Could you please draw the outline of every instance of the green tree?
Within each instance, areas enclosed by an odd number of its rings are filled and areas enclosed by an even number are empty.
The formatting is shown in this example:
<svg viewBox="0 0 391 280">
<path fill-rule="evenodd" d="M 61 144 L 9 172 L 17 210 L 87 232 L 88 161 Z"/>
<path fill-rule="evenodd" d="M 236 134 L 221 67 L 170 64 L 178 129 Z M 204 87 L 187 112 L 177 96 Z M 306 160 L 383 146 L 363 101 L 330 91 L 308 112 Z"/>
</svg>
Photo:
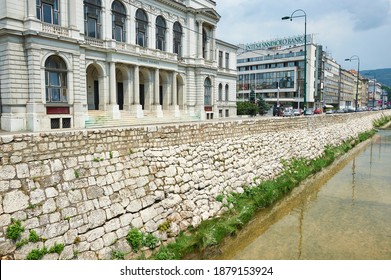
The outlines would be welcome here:
<svg viewBox="0 0 391 280">
<path fill-rule="evenodd" d="M 258 111 L 258 107 L 256 104 L 249 102 L 237 102 L 237 115 L 245 115 L 256 116 L 256 115 Z"/>
<path fill-rule="evenodd" d="M 265 115 L 270 108 L 270 107 L 261 96 L 260 97 L 257 101 L 258 110 L 260 115 Z"/>
</svg>

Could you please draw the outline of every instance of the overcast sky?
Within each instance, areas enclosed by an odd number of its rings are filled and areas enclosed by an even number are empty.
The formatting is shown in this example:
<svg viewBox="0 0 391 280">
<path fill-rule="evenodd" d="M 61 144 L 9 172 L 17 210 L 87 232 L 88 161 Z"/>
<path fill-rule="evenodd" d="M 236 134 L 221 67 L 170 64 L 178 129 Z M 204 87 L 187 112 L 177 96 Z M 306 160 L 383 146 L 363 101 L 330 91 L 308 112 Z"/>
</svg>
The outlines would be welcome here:
<svg viewBox="0 0 391 280">
<path fill-rule="evenodd" d="M 358 55 L 360 59 L 360 70 L 391 68 L 391 0 L 276 0 L 217 0 L 217 12 L 222 16 L 217 28 L 217 38 L 233 44 L 243 44 L 304 34 L 304 18 L 297 18 L 292 21 L 286 20 L 282 22 L 281 17 L 291 15 L 294 10 L 303 9 L 307 15 L 307 33 L 315 34 L 315 42 L 322 45 L 344 69 L 357 69 L 357 61 L 345 62 L 345 58 L 349 58 L 354 55 Z M 295 15 L 302 15 L 298 11 Z"/>
</svg>

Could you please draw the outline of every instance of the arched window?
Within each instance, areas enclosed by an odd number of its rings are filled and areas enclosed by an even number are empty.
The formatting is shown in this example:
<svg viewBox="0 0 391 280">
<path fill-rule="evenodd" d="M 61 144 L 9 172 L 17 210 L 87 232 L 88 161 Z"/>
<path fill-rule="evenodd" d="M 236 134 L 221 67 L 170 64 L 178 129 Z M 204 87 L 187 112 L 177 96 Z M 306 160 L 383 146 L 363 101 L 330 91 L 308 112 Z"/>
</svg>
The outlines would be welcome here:
<svg viewBox="0 0 391 280">
<path fill-rule="evenodd" d="M 176 53 L 180 58 L 182 55 L 182 40 L 183 34 L 181 25 L 179 22 L 175 22 L 173 28 L 174 35 L 173 42 L 173 52 Z"/>
<path fill-rule="evenodd" d="M 67 94 L 67 69 L 65 63 L 62 58 L 57 56 L 53 55 L 46 59 L 45 66 L 45 80 L 46 98 L 46 102 L 51 103 L 56 103 L 67 102 L 68 99 Z"/>
<path fill-rule="evenodd" d="M 96 38 L 100 39 L 101 37 L 101 0 L 84 0 L 84 31 L 85 35 L 92 38 Z"/>
<path fill-rule="evenodd" d="M 158 16 L 156 20 L 156 49 L 158 49 L 164 51 L 166 50 L 166 22 L 162 16 Z"/>
<path fill-rule="evenodd" d="M 223 93 L 223 88 L 222 84 L 219 84 L 219 91 L 218 100 L 221 101 L 222 101 Z"/>
<path fill-rule="evenodd" d="M 144 47 L 148 47 L 147 40 L 148 42 L 148 19 L 146 14 L 144 10 L 140 9 L 138 9 L 136 13 L 136 44 L 141 46 Z"/>
<path fill-rule="evenodd" d="M 125 42 L 126 38 L 126 27 L 125 29 L 126 23 L 126 10 L 123 4 L 119 1 L 114 1 L 112 4 L 112 39 L 117 40 L 115 41 Z"/>
<path fill-rule="evenodd" d="M 206 78 L 204 82 L 204 105 L 212 105 L 212 84 L 210 78 Z"/>
<path fill-rule="evenodd" d="M 229 88 L 228 83 L 225 87 L 225 101 L 229 101 Z"/>
<path fill-rule="evenodd" d="M 43 22 L 47 23 L 52 24 L 58 25 L 59 23 L 60 10 L 59 9 L 59 0 L 37 0 L 36 3 L 37 18 Z"/>
</svg>

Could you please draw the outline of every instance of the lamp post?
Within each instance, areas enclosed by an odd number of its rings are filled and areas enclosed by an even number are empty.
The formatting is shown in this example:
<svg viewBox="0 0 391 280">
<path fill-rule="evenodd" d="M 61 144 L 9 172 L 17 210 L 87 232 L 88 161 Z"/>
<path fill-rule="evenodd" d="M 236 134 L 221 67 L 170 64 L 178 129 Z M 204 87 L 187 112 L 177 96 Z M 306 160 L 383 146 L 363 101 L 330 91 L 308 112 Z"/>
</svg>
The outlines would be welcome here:
<svg viewBox="0 0 391 280">
<path fill-rule="evenodd" d="M 304 106 L 304 115 L 306 114 L 306 110 L 307 104 L 306 100 L 307 94 L 307 17 L 305 11 L 301 9 L 298 9 L 293 12 L 292 12 L 291 16 L 288 16 L 282 17 L 282 20 L 288 20 L 292 21 L 294 17 L 295 18 L 304 17 L 305 22 L 304 29 L 304 42 L 305 40 L 304 47 Z M 296 15 L 294 14 L 301 11 L 302 15 Z"/>
<path fill-rule="evenodd" d="M 357 113 L 358 109 L 358 95 L 359 79 L 360 63 L 360 58 L 356 55 L 354 55 L 350 58 L 344 60 L 347 61 L 357 60 L 358 64 L 357 74 L 356 89 L 356 99 L 355 97 L 356 101 L 355 110 Z"/>
</svg>

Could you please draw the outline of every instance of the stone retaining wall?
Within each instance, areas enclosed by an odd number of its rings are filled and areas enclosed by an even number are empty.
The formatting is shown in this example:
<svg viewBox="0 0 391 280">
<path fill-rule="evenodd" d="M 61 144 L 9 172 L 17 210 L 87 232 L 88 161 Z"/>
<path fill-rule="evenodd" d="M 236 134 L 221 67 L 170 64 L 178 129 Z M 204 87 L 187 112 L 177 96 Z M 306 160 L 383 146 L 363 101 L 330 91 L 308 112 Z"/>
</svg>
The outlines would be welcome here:
<svg viewBox="0 0 391 280">
<path fill-rule="evenodd" d="M 365 113 L 293 118 L 258 118 L 242 120 L 94 130 L 4 135 L 0 137 L 1 150 L 0 183 L 0 255 L 23 260 L 32 249 L 45 247 L 49 248 L 54 244 L 64 244 L 65 248 L 60 255 L 55 253 L 45 255 L 45 259 L 110 259 L 113 250 L 125 253 L 132 257 L 131 249 L 125 238 L 131 228 L 136 227 L 147 233 L 152 233 L 164 241 L 176 235 L 190 225 L 197 226 L 201 221 L 217 215 L 223 206 L 216 199 L 217 195 L 243 191 L 243 187 L 258 181 L 275 177 L 282 170 L 281 160 L 299 157 L 315 158 L 321 155 L 326 145 L 333 145 L 372 128 L 372 121 L 384 114 L 391 115 L 391 111 Z M 27 238 L 29 230 L 34 230 L 43 239 L 36 243 L 30 242 L 16 250 L 14 242 L 6 238 L 6 228 L 12 224 L 12 220 L 20 220 L 25 230 L 21 238 Z"/>
</svg>

